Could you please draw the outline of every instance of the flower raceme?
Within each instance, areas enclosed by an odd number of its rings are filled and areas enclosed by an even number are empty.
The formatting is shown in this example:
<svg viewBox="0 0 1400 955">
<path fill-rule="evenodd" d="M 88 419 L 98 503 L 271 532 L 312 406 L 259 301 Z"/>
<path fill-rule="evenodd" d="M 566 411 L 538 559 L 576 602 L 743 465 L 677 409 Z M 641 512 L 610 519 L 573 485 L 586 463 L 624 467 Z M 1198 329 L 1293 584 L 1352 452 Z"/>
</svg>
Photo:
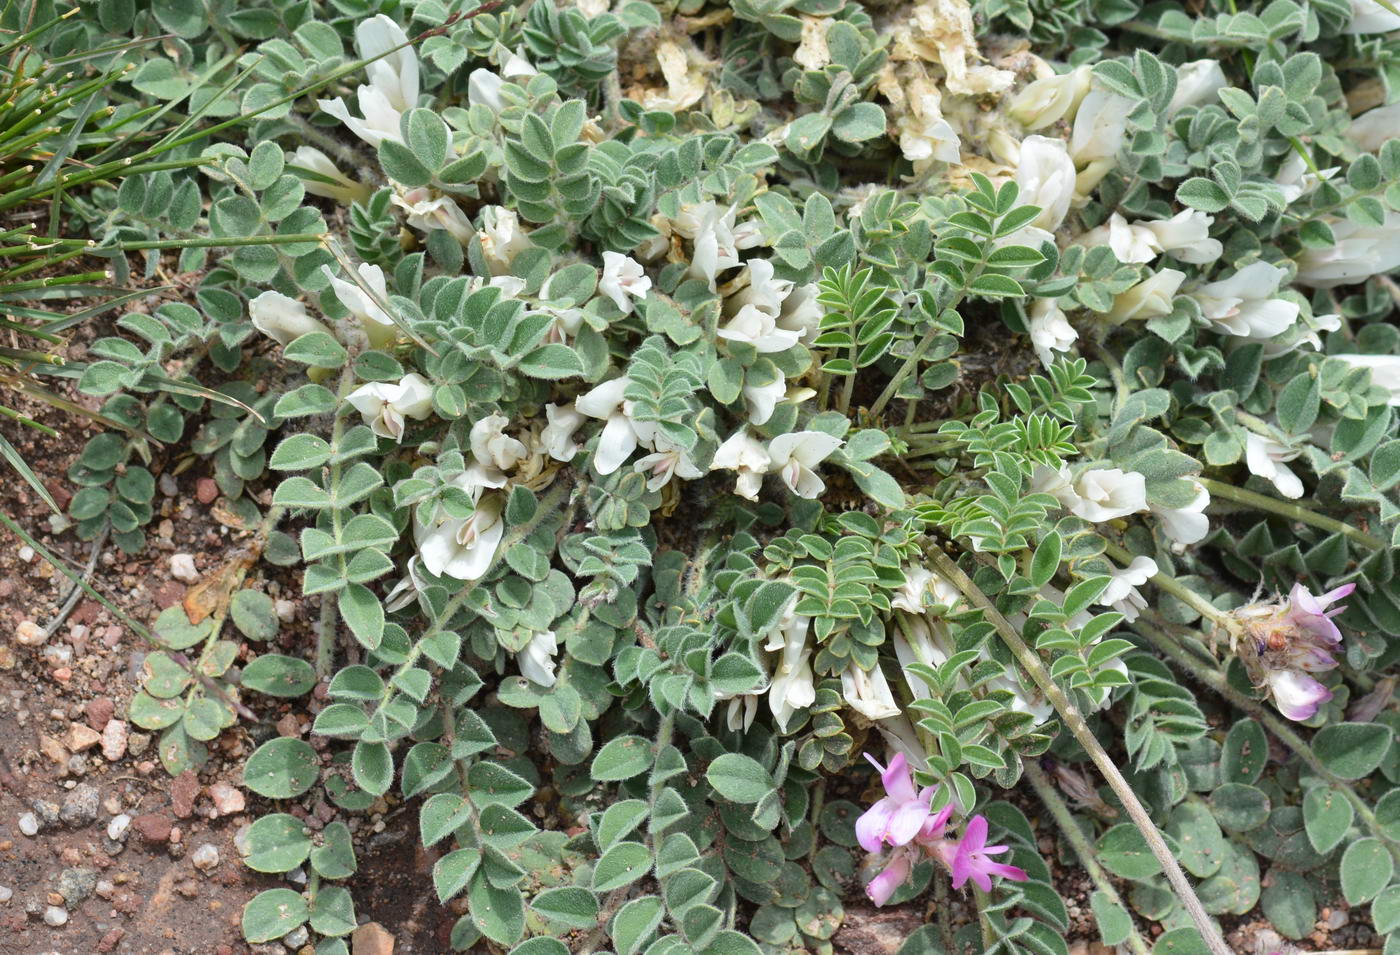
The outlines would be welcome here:
<svg viewBox="0 0 1400 955">
<path fill-rule="evenodd" d="M 1339 665 L 1334 654 L 1342 648 L 1343 637 L 1333 618 L 1345 608 L 1333 604 L 1351 594 L 1357 585 L 1349 583 L 1317 596 L 1301 584 L 1295 584 L 1287 600 L 1246 606 L 1235 613 L 1243 623 L 1246 638 L 1241 647 L 1241 656 L 1256 686 L 1267 691 L 1282 715 L 1291 720 L 1302 721 L 1311 718 L 1322 704 L 1331 699 L 1332 692 L 1308 674 L 1328 671 Z"/>
<path fill-rule="evenodd" d="M 913 865 L 923 857 L 940 861 L 950 872 L 954 889 L 959 889 L 970 880 L 983 892 L 991 890 L 993 874 L 1015 881 L 1027 881 L 1027 873 L 1018 867 L 993 861 L 990 857 L 1009 851 L 1006 845 L 987 846 L 988 822 L 981 814 L 968 818 L 960 839 L 945 837 L 955 806 L 951 802 L 935 812 L 930 805 L 938 787 L 932 786 L 917 789 L 905 756 L 898 752 L 886 768 L 866 753 L 866 759 L 879 771 L 885 792 L 855 823 L 857 839 L 866 852 L 876 853 L 893 848 L 883 869 L 866 887 L 867 895 L 876 906 L 884 905 L 909 878 Z"/>
</svg>

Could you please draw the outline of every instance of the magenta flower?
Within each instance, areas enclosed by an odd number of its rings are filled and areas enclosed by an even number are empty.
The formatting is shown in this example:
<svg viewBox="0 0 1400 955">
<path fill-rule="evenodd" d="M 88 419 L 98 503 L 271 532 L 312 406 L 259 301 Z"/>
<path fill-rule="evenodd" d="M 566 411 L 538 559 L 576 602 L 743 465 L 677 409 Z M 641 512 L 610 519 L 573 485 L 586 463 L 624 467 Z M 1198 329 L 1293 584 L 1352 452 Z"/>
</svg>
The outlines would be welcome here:
<svg viewBox="0 0 1400 955">
<path fill-rule="evenodd" d="M 908 879 L 911 873 L 912 863 L 908 852 L 897 850 L 892 855 L 887 865 L 866 887 L 866 894 L 873 904 L 878 907 L 886 904 L 895 891 Z"/>
<path fill-rule="evenodd" d="M 911 772 L 903 753 L 898 753 L 891 761 L 887 769 L 867 753 L 865 758 L 880 772 L 886 795 L 869 808 L 856 822 L 855 829 L 860 845 L 869 852 L 879 852 L 884 845 L 905 846 L 919 836 L 930 816 L 930 803 L 935 787 L 926 787 L 921 793 L 916 790 Z"/>
<path fill-rule="evenodd" d="M 1006 853 L 1010 847 L 1004 845 L 986 846 L 988 823 L 984 816 L 976 815 L 969 820 L 961 840 L 951 852 L 950 866 L 954 889 L 960 889 L 970 878 L 983 892 L 990 891 L 992 885 L 991 876 L 995 874 L 1014 881 L 1026 881 L 1029 875 L 1017 866 L 992 861 L 988 856 Z"/>
</svg>

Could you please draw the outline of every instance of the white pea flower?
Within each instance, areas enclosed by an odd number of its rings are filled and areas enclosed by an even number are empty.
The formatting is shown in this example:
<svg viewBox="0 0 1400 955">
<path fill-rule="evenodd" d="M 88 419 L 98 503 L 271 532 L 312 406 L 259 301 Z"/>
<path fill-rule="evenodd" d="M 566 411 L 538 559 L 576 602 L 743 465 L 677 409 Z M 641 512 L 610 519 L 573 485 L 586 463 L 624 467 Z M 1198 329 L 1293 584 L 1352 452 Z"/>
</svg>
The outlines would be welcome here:
<svg viewBox="0 0 1400 955">
<path fill-rule="evenodd" d="M 1066 510 L 1079 499 L 1073 488 L 1073 477 L 1066 466 L 1062 466 L 1057 469 L 1037 464 L 1033 470 L 1030 481 L 1030 493 L 1043 493 L 1054 496 Z"/>
<path fill-rule="evenodd" d="M 1400 268 L 1400 212 L 1386 210 L 1384 223 L 1374 226 L 1362 226 L 1349 219 L 1328 222 L 1336 241 L 1332 247 L 1325 249 L 1305 249 L 1297 258 L 1299 283 L 1316 288 L 1331 288 L 1339 285 L 1359 283 L 1370 277 Z"/>
<path fill-rule="evenodd" d="M 437 229 L 447 230 L 459 243 L 466 244 L 476 232 L 466 215 L 451 196 L 434 192 L 426 186 L 402 191 L 396 188 L 391 197 L 391 203 L 407 213 L 407 222 L 409 226 L 425 232 Z"/>
<path fill-rule="evenodd" d="M 515 655 L 521 675 L 533 683 L 546 688 L 554 686 L 557 680 L 556 671 L 556 658 L 558 651 L 558 642 L 555 632 L 551 631 L 535 632 L 525 648 Z"/>
<path fill-rule="evenodd" d="M 689 231 L 693 244 L 693 251 L 689 275 L 706 280 L 712 292 L 717 290 L 717 277 L 720 272 L 739 265 L 738 246 L 734 232 L 734 219 L 735 211 L 732 207 L 722 210 L 711 200 L 682 212 L 673 225 L 676 231 L 684 236 Z"/>
<path fill-rule="evenodd" d="M 1152 558 L 1136 555 L 1127 568 L 1115 568 L 1110 571 L 1111 582 L 1097 600 L 1098 605 L 1110 607 L 1124 615 L 1125 622 L 1131 623 L 1137 619 L 1141 611 L 1149 606 L 1137 589 L 1158 573 L 1158 566 Z"/>
<path fill-rule="evenodd" d="M 763 475 L 769 472 L 770 462 L 769 454 L 765 447 L 744 428 L 729 437 L 716 451 L 711 462 L 711 470 L 733 470 L 737 475 L 734 493 L 750 501 L 757 501 Z"/>
<path fill-rule="evenodd" d="M 1386 33 L 1400 29 L 1400 14 L 1395 13 L 1395 4 L 1383 5 L 1375 0 L 1351 0 L 1352 19 L 1343 32 L 1352 35 Z"/>
<path fill-rule="evenodd" d="M 1304 489 L 1301 479 L 1287 467 L 1287 463 L 1297 458 L 1301 452 L 1290 448 L 1277 441 L 1249 431 L 1246 436 L 1246 464 L 1251 473 L 1272 483 L 1277 491 L 1286 498 L 1295 499 L 1302 497 Z"/>
<path fill-rule="evenodd" d="M 392 318 L 376 301 L 388 302 L 388 291 L 383 271 L 379 266 L 361 262 L 356 269 L 361 283 L 344 280 L 335 275 L 328 265 L 322 266 L 322 270 L 331 283 L 335 295 L 359 323 L 368 337 L 371 347 L 380 348 L 391 346 L 397 338 L 397 329 Z M 360 283 L 369 289 L 368 294 Z"/>
<path fill-rule="evenodd" d="M 400 442 L 404 434 L 406 419 L 422 420 L 427 418 L 432 410 L 433 386 L 417 373 L 408 373 L 396 384 L 384 382 L 374 382 L 364 385 L 347 395 L 348 402 L 360 412 L 365 422 L 376 435 Z"/>
<path fill-rule="evenodd" d="M 568 343 L 577 335 L 585 320 L 585 314 L 582 309 L 571 307 L 559 307 L 543 303 L 539 308 L 531 310 L 534 314 L 544 314 L 551 317 L 551 322 L 546 332 L 544 340 L 547 343 Z"/>
<path fill-rule="evenodd" d="M 1169 118 L 1188 106 L 1203 106 L 1215 101 L 1220 90 L 1228 85 L 1228 81 L 1218 61 L 1214 59 L 1203 59 L 1182 64 L 1177 69 L 1177 88 L 1167 108 L 1167 114 Z"/>
<path fill-rule="evenodd" d="M 330 331 L 325 325 L 311 317 L 302 303 L 276 291 L 267 290 L 251 300 L 249 308 L 251 321 L 256 329 L 285 346 L 305 334 Z"/>
<path fill-rule="evenodd" d="M 933 160 L 953 164 L 961 163 L 960 140 L 958 134 L 941 112 L 939 96 L 931 91 L 910 98 L 907 109 L 902 112 L 896 123 L 900 148 L 904 158 L 914 163 L 926 163 Z"/>
<path fill-rule="evenodd" d="M 810 660 L 812 652 L 807 643 L 810 618 L 788 612 L 765 648 L 770 651 L 780 651 L 768 691 L 769 706 L 781 731 L 786 732 L 797 711 L 812 705 L 815 700 L 814 676 Z"/>
<path fill-rule="evenodd" d="M 538 70 L 522 56 L 516 53 L 509 53 L 498 73 L 484 68 L 473 70 L 468 76 L 468 105 L 481 105 L 499 114 L 505 105 L 500 93 L 501 88 L 507 80 L 521 80 L 537 74 Z"/>
<path fill-rule="evenodd" d="M 1041 725 L 1051 718 L 1055 712 L 1054 706 L 1033 682 L 1023 682 L 1018 671 L 989 680 L 984 684 L 988 690 L 1003 690 L 1011 693 L 1010 707 L 1013 712 L 1030 714 L 1033 718 L 1033 725 Z"/>
<path fill-rule="evenodd" d="M 634 470 L 639 473 L 647 474 L 647 490 L 656 491 L 668 484 L 674 476 L 687 480 L 693 480 L 704 476 L 704 472 L 696 466 L 687 451 L 668 439 L 658 435 L 654 443 L 655 451 L 637 460 L 634 465 Z"/>
<path fill-rule="evenodd" d="M 1173 308 L 1173 298 L 1185 278 L 1185 273 L 1174 269 L 1164 268 L 1118 295 L 1105 318 L 1116 323 L 1138 319 L 1143 320 L 1170 314 Z"/>
<path fill-rule="evenodd" d="M 532 245 L 517 216 L 514 211 L 501 206 L 487 206 L 482 209 L 482 226 L 479 233 L 483 255 L 493 275 L 503 275 L 509 272 L 512 261 L 518 253 Z"/>
<path fill-rule="evenodd" d="M 821 431 L 798 431 L 777 436 L 769 442 L 768 450 L 772 469 L 793 492 L 802 498 L 815 499 L 825 490 L 825 484 L 813 470 L 844 442 Z"/>
<path fill-rule="evenodd" d="M 1015 180 L 1019 189 L 1018 203 L 1039 206 L 1041 211 L 1029 225 L 1052 232 L 1060 226 L 1066 216 L 1075 193 L 1076 183 L 1075 166 L 1063 140 L 1035 135 L 1027 137 L 1021 144 L 1015 175 Z"/>
<path fill-rule="evenodd" d="M 1270 341 L 1265 344 L 1263 355 L 1266 359 L 1287 353 L 1307 343 L 1319 352 L 1324 350 L 1319 332 L 1336 332 L 1341 326 L 1341 316 L 1335 313 L 1319 315 L 1305 316 L 1303 321 L 1295 326 L 1296 335 Z"/>
<path fill-rule="evenodd" d="M 1272 338 L 1292 326 L 1298 317 L 1300 306 L 1296 303 L 1275 297 L 1286 273 L 1283 269 L 1259 260 L 1239 270 L 1232 277 L 1205 285 L 1191 294 L 1216 329 L 1226 334 L 1255 339 Z"/>
<path fill-rule="evenodd" d="M 956 586 L 940 575 L 923 566 L 909 565 L 902 568 L 906 583 L 896 591 L 891 599 L 891 608 L 921 615 L 933 606 L 952 608 L 961 601 L 961 595 Z"/>
<path fill-rule="evenodd" d="M 757 425 L 765 424 L 771 417 L 778 403 L 785 398 L 787 389 L 786 381 L 780 377 L 765 385 L 744 385 L 742 391 L 750 423 Z"/>
<path fill-rule="evenodd" d="M 1207 264 L 1215 261 L 1222 255 L 1223 247 L 1221 241 L 1209 237 L 1209 227 L 1214 223 L 1214 217 L 1194 209 L 1184 209 L 1170 219 L 1163 220 L 1141 221 L 1135 224 L 1152 232 L 1158 249 L 1183 262 L 1194 264 Z"/>
<path fill-rule="evenodd" d="M 850 707 L 870 721 L 885 719 L 900 715 L 901 711 L 894 698 L 883 672 L 878 663 L 869 671 L 863 670 L 853 660 L 841 674 L 843 698 Z"/>
<path fill-rule="evenodd" d="M 1091 86 L 1091 68 L 1086 64 L 1063 74 L 1045 77 L 1034 81 L 1026 86 L 1011 103 L 1008 112 L 1011 117 L 1029 130 L 1037 130 L 1063 119 L 1073 119 L 1075 113 Z"/>
<path fill-rule="evenodd" d="M 1331 167 L 1313 172 L 1305 158 L 1295 151 L 1290 151 L 1286 159 L 1281 163 L 1273 181 L 1280 187 L 1286 203 L 1291 203 L 1302 196 L 1313 191 L 1321 182 L 1331 178 L 1340 171 L 1340 167 Z"/>
<path fill-rule="evenodd" d="M 1205 538 L 1209 531 L 1209 519 L 1204 512 L 1210 501 L 1210 496 L 1206 488 L 1199 481 L 1195 481 L 1196 495 L 1189 504 L 1180 508 L 1164 508 L 1152 507 L 1152 511 L 1160 520 L 1164 532 L 1172 541 L 1172 550 L 1177 553 L 1183 553 L 1187 545 L 1195 544 Z"/>
<path fill-rule="evenodd" d="M 1091 523 L 1099 523 L 1147 510 L 1145 478 L 1141 473 L 1112 469 L 1092 469 L 1084 472 L 1074 481 L 1073 490 L 1079 500 L 1068 506 L 1070 512 Z"/>
<path fill-rule="evenodd" d="M 1385 355 L 1338 354 L 1329 356 L 1343 361 L 1354 368 L 1362 367 L 1370 369 L 1372 383 L 1386 389 L 1390 394 L 1388 405 L 1392 407 L 1400 407 L 1400 356 Z"/>
<path fill-rule="evenodd" d="M 1114 160 L 1126 139 L 1128 118 L 1136 104 L 1128 98 L 1100 89 L 1092 89 L 1083 99 L 1076 115 L 1069 146 L 1069 150 L 1076 164 L 1082 167 L 1099 160 Z"/>
<path fill-rule="evenodd" d="M 777 328 L 799 332 L 799 341 L 809 345 L 817 336 L 821 319 L 825 313 L 825 308 L 816 300 L 819 292 L 816 282 L 794 288 L 783 302 L 782 311 L 776 320 Z"/>
<path fill-rule="evenodd" d="M 1119 262 L 1130 264 L 1143 264 L 1151 261 L 1162 251 L 1155 232 L 1141 223 L 1129 224 L 1121 214 L 1113 212 L 1108 222 L 1085 233 L 1076 239 L 1074 244 L 1089 247 L 1107 244 Z"/>
<path fill-rule="evenodd" d="M 650 423 L 634 421 L 631 416 L 631 402 L 624 399 L 624 391 L 631 381 L 624 376 L 601 383 L 575 401 L 575 410 L 589 417 L 605 422 L 594 457 L 593 466 L 599 475 L 608 475 L 617 470 L 640 444 L 650 448 L 656 434 L 655 426 Z"/>
<path fill-rule="evenodd" d="M 573 441 L 573 435 L 585 420 L 585 416 L 578 412 L 573 404 L 563 406 L 547 403 L 545 407 L 547 424 L 540 434 L 540 446 L 554 461 L 569 462 L 577 453 L 580 447 Z"/>
<path fill-rule="evenodd" d="M 778 327 L 775 317 L 753 305 L 744 305 L 717 333 L 720 338 L 750 345 L 760 354 L 781 352 L 797 344 L 801 333 Z"/>
<path fill-rule="evenodd" d="M 731 231 L 734 247 L 739 250 L 747 250 L 768 244 L 761 220 L 757 218 L 752 218 L 733 225 Z M 732 209 L 729 217 L 733 219 Z"/>
<path fill-rule="evenodd" d="M 736 312 L 747 306 L 751 306 L 777 319 L 782 315 L 784 303 L 793 292 L 793 284 L 790 280 L 776 279 L 771 261 L 762 259 L 752 259 L 747 264 L 748 283 L 729 297 L 726 302 L 727 311 Z"/>
<path fill-rule="evenodd" d="M 926 699 L 934 694 L 921 678 L 910 672 L 909 665 L 916 662 L 935 667 L 941 666 L 951 657 L 956 648 L 948 641 L 944 627 L 932 627 L 922 615 L 900 616 L 894 629 L 893 644 L 894 650 L 906 683 L 915 699 Z"/>
<path fill-rule="evenodd" d="M 1385 106 L 1375 107 L 1354 118 L 1346 133 L 1346 138 L 1363 151 L 1370 152 L 1378 151 L 1388 139 L 1400 138 L 1400 103 Z"/>
<path fill-rule="evenodd" d="M 446 576 L 465 581 L 477 580 L 489 571 L 504 532 L 501 496 L 496 494 L 482 496 L 482 485 L 470 471 L 456 478 L 453 483 L 470 492 L 475 500 L 475 511 L 466 518 L 451 518 L 440 507 L 432 522 L 415 521 L 415 537 L 422 563 L 434 576 Z"/>
<path fill-rule="evenodd" d="M 384 601 L 385 610 L 392 613 L 405 608 L 417 601 L 425 586 L 424 582 L 419 578 L 418 569 L 420 558 L 415 555 L 408 560 L 405 574 L 386 595 Z"/>
<path fill-rule="evenodd" d="M 512 469 L 528 456 L 528 451 L 523 443 L 505 433 L 505 427 L 510 424 L 510 419 L 498 412 L 483 417 L 474 422 L 469 433 L 469 441 L 474 459 L 491 474 L 501 474 Z"/>
<path fill-rule="evenodd" d="M 603 251 L 604 268 L 597 290 L 611 300 L 623 314 L 630 314 L 634 308 L 633 299 L 643 300 L 652 286 L 652 281 L 645 273 L 642 265 L 630 257 L 613 251 Z"/>
<path fill-rule="evenodd" d="M 726 728 L 732 732 L 746 732 L 751 728 L 757 713 L 760 693 L 750 693 L 734 695 L 721 695 L 716 693 L 716 701 L 727 702 L 725 717 Z"/>
<path fill-rule="evenodd" d="M 330 157 L 320 150 L 303 144 L 296 149 L 291 158 L 291 164 L 316 174 L 324 179 L 302 178 L 301 183 L 308 194 L 348 203 L 364 199 L 369 193 L 369 188 L 341 171 Z"/>
<path fill-rule="evenodd" d="M 353 117 L 342 98 L 317 100 L 319 108 L 343 122 L 357 137 L 375 148 L 386 139 L 401 142 L 400 117 L 416 106 L 419 90 L 419 65 L 416 53 L 410 45 L 398 50 L 367 65 L 368 85 L 360 85 L 355 93 L 364 119 Z M 356 49 L 362 59 L 376 56 L 406 43 L 408 39 L 403 30 L 388 16 L 380 14 L 360 22 L 356 28 Z"/>
<path fill-rule="evenodd" d="M 1054 363 L 1054 352 L 1069 352 L 1078 338 L 1078 334 L 1069 322 L 1065 313 L 1060 307 L 1056 299 L 1040 298 L 1033 301 L 1030 310 L 1028 325 L 1032 345 L 1043 364 L 1048 367 Z"/>
</svg>

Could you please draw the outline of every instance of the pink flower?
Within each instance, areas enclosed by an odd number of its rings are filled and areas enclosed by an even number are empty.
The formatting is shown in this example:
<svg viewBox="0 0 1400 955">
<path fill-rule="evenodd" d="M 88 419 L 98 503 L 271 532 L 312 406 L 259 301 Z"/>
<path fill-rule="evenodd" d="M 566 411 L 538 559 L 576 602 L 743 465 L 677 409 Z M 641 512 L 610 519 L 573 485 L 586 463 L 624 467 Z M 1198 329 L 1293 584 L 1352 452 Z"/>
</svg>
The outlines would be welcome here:
<svg viewBox="0 0 1400 955">
<path fill-rule="evenodd" d="M 1330 606 L 1355 591 L 1355 584 L 1346 584 L 1316 597 L 1302 584 L 1295 584 L 1286 602 L 1252 605 L 1237 612 L 1251 638 L 1241 649 L 1242 658 L 1256 686 L 1267 690 L 1281 714 L 1290 720 L 1303 721 L 1313 717 L 1321 705 L 1332 698 L 1332 692 L 1308 674 L 1327 671 L 1339 665 L 1333 654 L 1342 648 L 1343 635 L 1332 619 L 1345 608 Z"/>
<path fill-rule="evenodd" d="M 1300 584 L 1294 584 L 1285 618 L 1301 631 L 1309 633 L 1335 648 L 1342 643 L 1342 634 L 1331 618 L 1342 612 L 1346 608 L 1338 607 L 1328 611 L 1329 605 L 1351 594 L 1355 589 L 1355 583 L 1349 583 L 1317 597 Z"/>
<path fill-rule="evenodd" d="M 1027 881 L 1028 874 L 1018 867 L 992 861 L 989 856 L 1007 852 L 1009 847 L 1004 845 L 986 846 L 988 824 L 985 816 L 977 815 L 969 820 L 961 840 L 953 850 L 950 862 L 954 889 L 959 889 L 970 879 L 984 892 L 991 890 L 991 875 L 998 875 L 1014 881 Z"/>
<path fill-rule="evenodd" d="M 1321 704 L 1330 700 L 1334 693 L 1311 677 L 1297 670 L 1275 670 L 1268 673 L 1267 682 L 1277 708 L 1287 719 L 1300 722 L 1310 719 L 1317 711 Z"/>
<path fill-rule="evenodd" d="M 860 845 L 869 852 L 878 852 L 884 845 L 905 846 L 919 836 L 930 816 L 930 803 L 935 787 L 927 787 L 921 792 L 916 791 L 911 771 L 903 754 L 899 752 L 891 761 L 888 768 L 883 767 L 872 757 L 866 754 L 866 759 L 880 772 L 886 795 L 875 803 L 857 820 L 855 828 Z M 947 814 L 940 814 L 946 824 Z"/>
<path fill-rule="evenodd" d="M 876 907 L 886 904 L 895 891 L 910 877 L 912 863 L 907 852 L 896 851 L 885 868 L 866 886 L 866 895 Z"/>
</svg>

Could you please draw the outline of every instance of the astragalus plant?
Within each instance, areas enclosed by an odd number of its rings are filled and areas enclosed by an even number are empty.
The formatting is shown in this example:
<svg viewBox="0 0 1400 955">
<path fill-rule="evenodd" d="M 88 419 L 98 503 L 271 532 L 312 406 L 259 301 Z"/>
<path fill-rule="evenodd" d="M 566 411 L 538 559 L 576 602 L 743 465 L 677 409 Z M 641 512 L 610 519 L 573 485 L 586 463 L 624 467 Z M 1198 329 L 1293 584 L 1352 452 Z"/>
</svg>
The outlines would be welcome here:
<svg viewBox="0 0 1400 955">
<path fill-rule="evenodd" d="M 523 954 L 829 951 L 849 909 L 914 902 L 931 915 L 903 951 L 1065 953 L 1069 918 L 1040 841 L 1063 838 L 1088 874 L 1101 941 L 1135 952 L 1228 952 L 1219 919 L 1260 910 L 1280 936 L 1309 937 L 1322 906 L 1348 905 L 1383 938 L 1400 924 L 1400 763 L 1392 689 L 1400 634 L 1397 284 L 1400 254 L 1399 15 L 1381 0 L 1191 4 L 808 0 L 534 3 L 271 6 L 285 28 L 242 53 L 231 94 L 256 121 L 224 121 L 197 172 L 161 173 L 208 196 L 190 227 L 236 248 L 203 272 L 193 333 L 229 375 L 250 355 L 270 391 L 224 386 L 250 408 L 208 421 L 195 442 L 279 561 L 300 563 L 304 593 L 322 606 L 317 647 L 220 670 L 233 696 L 316 694 L 315 737 L 267 741 L 247 762 L 247 785 L 286 806 L 252 825 L 247 863 L 264 873 L 310 869 L 310 882 L 264 891 L 244 911 L 247 939 L 265 943 L 309 924 L 321 955 L 344 953 L 357 920 L 344 879 L 375 877 L 354 861 L 356 811 L 412 800 L 439 898 L 459 915 L 450 944 Z M 173 768 L 197 764 L 235 709 L 158 665 L 136 702 Z M 313 828 L 292 802 L 322 789 L 350 820 Z M 157 636 L 218 656 L 218 636 L 171 617 Z M 235 601 L 234 622 L 252 638 L 269 612 L 255 596 Z"/>
</svg>

